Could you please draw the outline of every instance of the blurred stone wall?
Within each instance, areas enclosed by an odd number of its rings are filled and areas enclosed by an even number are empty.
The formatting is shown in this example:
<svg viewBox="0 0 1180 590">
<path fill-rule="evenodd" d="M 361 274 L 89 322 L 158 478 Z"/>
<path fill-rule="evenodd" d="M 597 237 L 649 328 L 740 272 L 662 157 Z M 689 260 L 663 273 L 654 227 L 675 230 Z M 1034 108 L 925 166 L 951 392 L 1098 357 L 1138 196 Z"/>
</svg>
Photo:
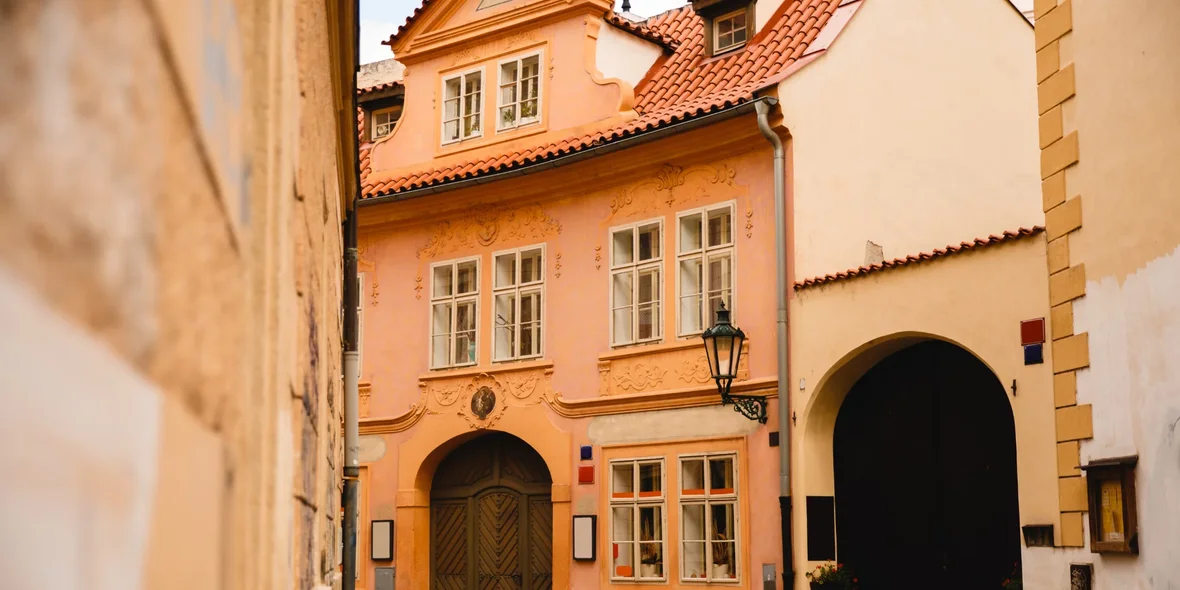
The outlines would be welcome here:
<svg viewBox="0 0 1180 590">
<path fill-rule="evenodd" d="M 7 409 L 1 413 L 0 564 L 13 588 L 293 588 L 340 587 L 336 571 L 341 469 L 341 227 L 344 192 L 337 116 L 351 111 L 351 94 L 333 74 L 335 37 L 354 33 L 327 16 L 339 3 L 328 0 L 0 0 L 0 304 L 0 394 Z"/>
</svg>

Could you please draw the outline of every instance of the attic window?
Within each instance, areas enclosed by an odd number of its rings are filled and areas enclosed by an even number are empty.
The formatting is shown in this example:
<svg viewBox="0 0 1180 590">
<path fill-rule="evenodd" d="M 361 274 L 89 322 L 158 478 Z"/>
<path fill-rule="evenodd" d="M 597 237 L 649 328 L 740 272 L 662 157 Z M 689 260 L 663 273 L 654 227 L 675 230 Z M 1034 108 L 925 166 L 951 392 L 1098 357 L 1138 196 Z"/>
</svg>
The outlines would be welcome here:
<svg viewBox="0 0 1180 590">
<path fill-rule="evenodd" d="M 730 50 L 744 45 L 747 39 L 747 12 L 745 8 L 717 17 L 713 23 L 714 54 Z"/>
<path fill-rule="evenodd" d="M 446 144 L 474 137 L 481 137 L 483 70 L 478 70 L 453 77 L 444 80 L 444 98 L 442 128 L 442 143 Z"/>
<path fill-rule="evenodd" d="M 529 56 L 501 63 L 500 70 L 499 120 L 497 129 L 504 130 L 511 129 L 538 121 L 540 108 L 539 95 L 540 78 L 539 73 L 540 54 L 534 54 Z"/>
<path fill-rule="evenodd" d="M 402 109 L 400 105 L 373 111 L 371 115 L 371 141 L 375 141 L 391 134 L 396 123 L 400 116 Z"/>
</svg>

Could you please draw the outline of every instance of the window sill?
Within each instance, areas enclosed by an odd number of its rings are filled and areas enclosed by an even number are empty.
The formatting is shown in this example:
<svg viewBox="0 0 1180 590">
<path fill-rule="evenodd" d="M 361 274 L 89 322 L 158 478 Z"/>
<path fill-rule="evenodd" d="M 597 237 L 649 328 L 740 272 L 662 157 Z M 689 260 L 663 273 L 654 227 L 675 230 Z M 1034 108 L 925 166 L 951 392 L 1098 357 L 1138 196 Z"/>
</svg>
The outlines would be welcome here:
<svg viewBox="0 0 1180 590">
<path fill-rule="evenodd" d="M 598 355 L 599 361 L 608 361 L 661 352 L 679 351 L 695 347 L 703 347 L 703 342 L 696 340 L 679 340 L 672 342 L 652 341 L 634 344 L 616 345 L 613 351 Z"/>
<path fill-rule="evenodd" d="M 553 361 L 544 359 L 532 359 L 523 361 L 502 361 L 495 363 L 491 366 L 465 365 L 461 367 L 437 369 L 433 369 L 428 373 L 419 375 L 418 380 L 424 382 L 457 377 L 474 376 L 483 373 L 491 374 L 538 369 L 552 369 L 554 365 Z"/>
<path fill-rule="evenodd" d="M 547 125 L 539 121 L 503 131 L 472 137 L 462 140 L 446 143 L 440 143 L 435 153 L 434 158 L 440 158 L 499 144 L 512 140 L 544 133 L 548 130 Z"/>
</svg>

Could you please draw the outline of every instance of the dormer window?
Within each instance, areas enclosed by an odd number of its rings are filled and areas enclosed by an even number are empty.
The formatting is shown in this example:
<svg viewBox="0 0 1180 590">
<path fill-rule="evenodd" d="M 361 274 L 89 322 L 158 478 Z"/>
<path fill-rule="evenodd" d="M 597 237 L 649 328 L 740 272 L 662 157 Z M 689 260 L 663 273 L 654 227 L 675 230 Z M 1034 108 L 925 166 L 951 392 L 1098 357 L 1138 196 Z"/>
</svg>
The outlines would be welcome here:
<svg viewBox="0 0 1180 590">
<path fill-rule="evenodd" d="M 498 130 L 507 130 L 537 122 L 540 117 L 540 80 L 539 71 L 541 59 L 539 53 L 500 63 L 499 94 L 499 107 Z"/>
<path fill-rule="evenodd" d="M 442 143 L 446 144 L 482 136 L 482 102 L 483 70 L 479 70 L 444 79 L 444 97 L 442 127 Z"/>
<path fill-rule="evenodd" d="M 370 124 L 372 129 L 370 140 L 375 141 L 383 138 L 391 134 L 395 125 L 399 118 L 402 109 L 401 105 L 377 110 L 375 110 L 371 113 Z"/>
<path fill-rule="evenodd" d="M 744 45 L 747 39 L 747 12 L 745 8 L 717 17 L 713 23 L 714 54 L 721 53 Z"/>
</svg>

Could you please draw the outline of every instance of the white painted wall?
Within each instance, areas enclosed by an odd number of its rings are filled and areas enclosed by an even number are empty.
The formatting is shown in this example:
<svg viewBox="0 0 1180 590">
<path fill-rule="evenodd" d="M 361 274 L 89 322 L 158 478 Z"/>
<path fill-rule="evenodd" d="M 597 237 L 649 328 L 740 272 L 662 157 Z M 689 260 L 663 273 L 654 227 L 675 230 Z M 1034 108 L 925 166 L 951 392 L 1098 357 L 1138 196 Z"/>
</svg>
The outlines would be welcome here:
<svg viewBox="0 0 1180 590">
<path fill-rule="evenodd" d="M 1180 247 L 1120 280 L 1112 276 L 1087 283 L 1085 297 L 1074 302 L 1075 333 L 1089 333 L 1090 368 L 1078 372 L 1078 403 L 1093 405 L 1094 438 L 1081 443 L 1082 464 L 1092 460 L 1138 454 L 1136 481 L 1141 552 L 1138 558 L 1094 556 L 1097 588 L 1180 588 L 1180 378 Z"/>
<path fill-rule="evenodd" d="M 829 50 L 779 86 L 781 108 L 793 138 L 796 277 L 800 279 L 861 266 L 867 239 L 882 245 L 886 260 L 1043 222 L 1041 207 L 1033 29 L 1006 1 L 908 0 L 903 19 L 892 2 L 865 1 Z"/>
<path fill-rule="evenodd" d="M 664 51 L 660 46 L 631 34 L 624 32 L 613 26 L 604 22 L 600 29 L 596 49 L 596 65 L 605 78 L 617 78 L 635 87 Z"/>
</svg>

